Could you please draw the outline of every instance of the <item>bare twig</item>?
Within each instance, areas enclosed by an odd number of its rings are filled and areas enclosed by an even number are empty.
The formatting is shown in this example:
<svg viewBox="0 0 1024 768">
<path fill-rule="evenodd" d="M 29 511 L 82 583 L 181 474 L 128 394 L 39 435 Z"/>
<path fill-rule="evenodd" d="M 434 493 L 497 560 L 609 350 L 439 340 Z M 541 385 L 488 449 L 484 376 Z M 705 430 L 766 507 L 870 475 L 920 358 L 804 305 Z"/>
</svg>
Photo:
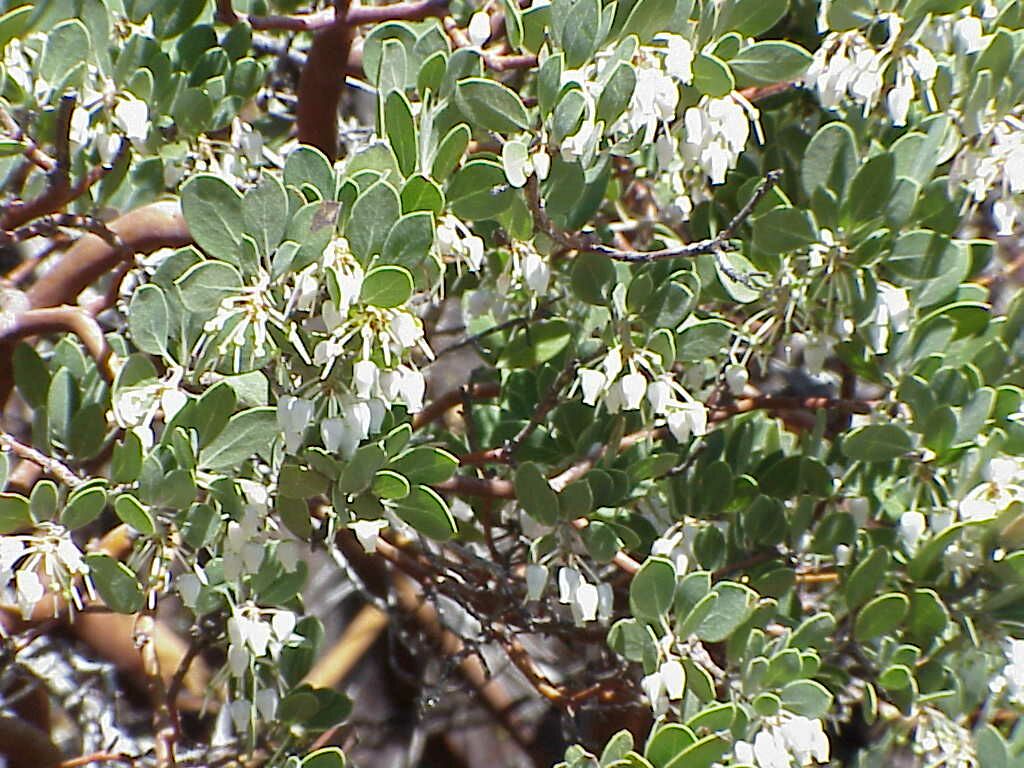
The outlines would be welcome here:
<svg viewBox="0 0 1024 768">
<path fill-rule="evenodd" d="M 494 381 L 469 385 L 465 388 L 457 388 L 436 399 L 429 404 L 413 418 L 412 425 L 414 430 L 420 429 L 443 416 L 445 412 L 463 402 L 463 397 L 468 397 L 474 400 L 481 400 L 497 397 L 500 393 L 500 385 Z"/>
<path fill-rule="evenodd" d="M 161 672 L 160 661 L 154 638 L 156 623 L 151 611 L 146 611 L 138 615 L 135 632 L 135 641 L 141 655 L 144 671 L 149 685 L 153 708 L 153 724 L 155 740 L 154 746 L 157 768 L 175 768 L 177 764 L 175 752 L 175 745 L 178 735 L 176 724 L 168 703 L 167 690 Z"/>
<path fill-rule="evenodd" d="M 72 93 L 62 95 L 57 111 L 55 130 L 55 168 L 51 183 L 60 185 L 61 189 L 67 189 L 70 183 L 70 133 L 72 116 L 77 105 L 77 95 Z"/>
<path fill-rule="evenodd" d="M 731 241 L 738 229 L 750 216 L 756 206 L 777 183 L 781 176 L 781 171 L 770 171 L 747 202 L 725 227 L 715 237 L 675 247 L 649 251 L 627 251 L 602 244 L 594 233 L 568 233 L 560 230 L 548 216 L 540 195 L 538 181 L 532 176 L 525 187 L 526 198 L 537 226 L 562 247 L 570 250 L 602 254 L 614 260 L 630 263 L 648 263 L 667 259 L 692 258 L 706 254 L 717 254 L 736 249 Z M 744 280 L 744 276 L 729 274 L 733 279 Z"/>
<path fill-rule="evenodd" d="M 545 302 L 529 317 L 519 317 L 510 319 L 486 329 L 480 332 L 466 337 L 436 352 L 434 359 L 427 365 L 432 365 L 443 356 L 468 346 L 475 346 L 484 339 L 497 333 L 528 325 L 541 317 L 548 316 L 546 309 L 552 302 Z"/>
<path fill-rule="evenodd" d="M 22 443 L 6 432 L 0 430 L 0 447 L 10 451 L 19 457 L 41 467 L 44 471 L 69 487 L 73 489 L 78 487 L 84 483 L 71 469 L 58 460 L 47 456 L 36 449 Z"/>
<path fill-rule="evenodd" d="M 0 232 L 0 244 L 17 243 L 38 236 L 51 234 L 62 227 L 82 230 L 96 235 L 115 248 L 122 250 L 126 249 L 124 241 L 102 221 L 90 216 L 61 213 L 42 216 L 29 224 L 9 232 Z"/>
<path fill-rule="evenodd" d="M 480 51 L 484 65 L 492 71 L 500 72 L 518 69 L 528 69 L 534 67 L 539 63 L 536 56 L 532 54 L 504 54 L 483 50 Z M 474 47 L 465 32 L 457 24 L 451 16 L 444 18 L 443 25 L 453 43 L 459 48 L 467 48 Z"/>
<path fill-rule="evenodd" d="M 100 370 L 108 381 L 113 381 L 116 374 L 114 367 L 114 354 L 102 330 L 94 317 L 82 308 L 73 306 L 63 306 L 28 310 L 16 316 L 15 321 L 0 332 L 0 345 L 14 342 L 28 337 L 57 332 L 70 332 L 76 334 L 96 362 Z"/>
<path fill-rule="evenodd" d="M 106 226 L 124 242 L 124 249 L 116 248 L 102 238 L 91 234 L 78 239 L 62 259 L 36 281 L 27 293 L 34 307 L 49 307 L 74 302 L 82 291 L 126 258 L 126 254 L 147 253 L 166 247 L 174 248 L 189 244 L 192 240 L 177 203 L 160 202 L 138 208 L 119 217 Z"/>
<path fill-rule="evenodd" d="M 123 753 L 101 752 L 94 753 L 73 758 L 64 761 L 60 764 L 60 768 L 83 768 L 98 763 L 113 763 L 117 762 L 131 765 L 135 765 L 139 759 Z"/>
<path fill-rule="evenodd" d="M 23 154 L 29 161 L 46 172 L 52 171 L 56 164 L 55 160 L 39 148 L 37 144 L 26 136 L 23 130 L 6 109 L 0 108 L 0 123 L 12 140 L 25 142 L 26 146 Z"/>
<path fill-rule="evenodd" d="M 759 410 L 790 411 L 813 411 L 821 409 L 846 413 L 870 414 L 875 401 L 821 397 L 794 397 L 762 395 L 751 397 L 745 397 L 713 409 L 709 413 L 709 421 L 715 422 L 722 421 L 738 414 Z"/>
<path fill-rule="evenodd" d="M 218 0 L 216 16 L 219 22 L 232 25 L 246 20 L 254 30 L 284 30 L 298 32 L 317 32 L 333 25 L 337 17 L 333 9 L 326 9 L 307 14 L 258 16 L 239 13 L 233 9 L 231 0 Z M 343 23 L 351 27 L 391 20 L 400 21 L 419 21 L 427 18 L 443 16 L 447 11 L 447 0 L 415 0 L 386 5 L 372 6 L 356 6 L 347 10 L 343 17 Z"/>
<path fill-rule="evenodd" d="M 305 676 L 304 681 L 315 687 L 333 688 L 342 684 L 387 626 L 389 621 L 388 615 L 372 604 L 366 604 L 348 625 L 339 639 Z"/>
</svg>

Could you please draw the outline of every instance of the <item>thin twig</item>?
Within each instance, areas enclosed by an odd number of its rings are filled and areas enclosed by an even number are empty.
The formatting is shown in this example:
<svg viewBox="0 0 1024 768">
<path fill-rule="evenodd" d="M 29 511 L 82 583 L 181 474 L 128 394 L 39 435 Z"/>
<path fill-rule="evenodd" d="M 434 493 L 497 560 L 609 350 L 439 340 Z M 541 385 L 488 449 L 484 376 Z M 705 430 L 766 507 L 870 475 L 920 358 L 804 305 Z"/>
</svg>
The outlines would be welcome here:
<svg viewBox="0 0 1024 768">
<path fill-rule="evenodd" d="M 105 763 L 118 762 L 133 765 L 140 759 L 123 753 L 100 752 L 80 756 L 63 761 L 60 765 L 60 768 L 84 768 L 96 763 Z"/>
<path fill-rule="evenodd" d="M 562 247 L 574 251 L 602 254 L 614 260 L 630 263 L 648 263 L 667 259 L 692 258 L 706 254 L 717 254 L 736 249 L 731 241 L 738 229 L 750 216 L 756 206 L 777 183 L 781 176 L 781 171 L 774 170 L 767 173 L 752 196 L 723 230 L 711 238 L 675 247 L 649 251 L 632 251 L 622 250 L 601 243 L 594 233 L 569 233 L 561 231 L 548 216 L 540 195 L 538 182 L 534 176 L 530 178 L 525 188 L 526 198 L 537 226 Z M 746 280 L 745 276 L 729 274 L 731 278 L 741 281 Z"/>
<path fill-rule="evenodd" d="M 336 17 L 334 9 L 330 8 L 306 14 L 284 15 L 267 15 L 263 16 L 242 14 L 233 9 L 231 0 L 218 0 L 216 17 L 219 22 L 232 25 L 245 21 L 255 30 L 272 30 L 317 32 L 335 24 Z M 427 18 L 443 16 L 447 12 L 448 0 L 414 0 L 414 1 L 375 6 L 355 6 L 346 11 L 343 23 L 348 26 L 354 26 L 378 23 L 384 21 L 420 21 Z"/>
<path fill-rule="evenodd" d="M 114 354 L 101 328 L 93 316 L 79 306 L 62 306 L 28 310 L 17 315 L 14 321 L 0 332 L 0 344 L 14 342 L 28 337 L 57 332 L 72 332 L 78 337 L 96 362 L 100 371 L 108 381 L 113 381 L 116 375 Z"/>
<path fill-rule="evenodd" d="M 51 179 L 51 183 L 59 186 L 61 190 L 66 190 L 70 184 L 70 134 L 72 117 L 77 104 L 77 95 L 72 92 L 62 95 L 57 111 L 55 130 L 55 167 Z"/>
<path fill-rule="evenodd" d="M 460 464 L 467 465 L 494 463 L 513 463 L 515 455 L 525 442 L 540 425 L 549 412 L 559 404 L 559 396 L 563 388 L 572 381 L 580 364 L 579 360 L 573 359 L 566 368 L 562 370 L 534 411 L 529 420 L 517 433 L 501 447 L 482 451 L 477 451 L 460 457 Z"/>
<path fill-rule="evenodd" d="M 0 244 L 6 244 L 22 242 L 33 237 L 52 234 L 61 227 L 79 229 L 96 235 L 115 248 L 122 250 L 126 249 L 126 245 L 117 233 L 112 230 L 102 221 L 93 217 L 84 215 L 61 213 L 57 213 L 41 217 L 29 224 L 9 232 L 0 232 Z"/>
<path fill-rule="evenodd" d="M 30 162 L 46 172 L 52 171 L 56 164 L 55 160 L 39 148 L 37 144 L 26 136 L 23 130 L 6 109 L 0 108 L 0 122 L 12 140 L 26 143 L 23 154 Z"/>
<path fill-rule="evenodd" d="M 821 409 L 845 413 L 870 414 L 875 401 L 821 397 L 795 397 L 764 395 L 745 397 L 709 411 L 709 421 L 718 422 L 738 414 L 759 410 L 792 411 L 815 411 Z"/>
<path fill-rule="evenodd" d="M 29 461 L 43 469 L 47 473 L 73 489 L 82 485 L 85 481 L 77 476 L 71 469 L 58 460 L 47 456 L 36 449 L 22 443 L 5 431 L 0 431 L 0 446 L 10 451 L 22 459 Z"/>
<path fill-rule="evenodd" d="M 176 768 L 177 763 L 175 749 L 178 733 L 175 721 L 168 703 L 167 690 L 162 677 L 159 657 L 155 641 L 155 630 L 156 624 L 152 610 L 146 610 L 138 616 L 134 635 L 136 644 L 141 655 L 144 670 L 150 690 L 153 708 L 154 748 L 157 768 Z"/>
<path fill-rule="evenodd" d="M 443 416 L 445 412 L 461 403 L 464 396 L 476 400 L 490 399 L 496 397 L 500 394 L 500 385 L 494 381 L 468 385 L 463 393 L 463 388 L 458 388 L 451 390 L 430 403 L 421 411 L 414 416 L 412 426 L 414 430 L 420 429 Z"/>
<path fill-rule="evenodd" d="M 538 58 L 532 54 L 502 54 L 480 49 L 482 61 L 487 68 L 496 72 L 500 72 L 518 69 L 529 69 L 538 65 Z M 465 31 L 460 28 L 452 17 L 448 16 L 444 18 L 442 23 L 449 37 L 457 48 L 474 48 Z"/>
<path fill-rule="evenodd" d="M 477 346 L 480 341 L 494 334 L 515 328 L 527 325 L 542 317 L 549 316 L 545 310 L 552 302 L 546 302 L 540 305 L 530 317 L 519 317 L 510 319 L 472 335 L 466 337 L 436 352 L 434 359 L 427 365 L 432 365 L 443 356 L 468 346 Z"/>
</svg>

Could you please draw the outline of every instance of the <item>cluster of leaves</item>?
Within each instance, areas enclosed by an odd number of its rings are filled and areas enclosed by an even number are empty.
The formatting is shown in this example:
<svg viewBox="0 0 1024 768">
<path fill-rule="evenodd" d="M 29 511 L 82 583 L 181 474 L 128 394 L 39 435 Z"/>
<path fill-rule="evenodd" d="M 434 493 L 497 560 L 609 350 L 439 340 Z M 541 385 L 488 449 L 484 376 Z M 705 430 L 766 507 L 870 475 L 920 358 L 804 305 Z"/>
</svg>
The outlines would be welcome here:
<svg viewBox="0 0 1024 768">
<path fill-rule="evenodd" d="M 348 562 L 372 601 L 366 561 L 387 558 L 393 593 L 411 576 L 425 598 L 456 606 L 435 630 L 465 649 L 505 654 L 555 707 L 642 706 L 646 717 L 628 731 L 577 734 L 564 766 L 813 765 L 845 753 L 853 765 L 883 764 L 910 750 L 929 764 L 1003 766 L 1024 764 L 1024 612 L 1024 372 L 1020 363 L 1024 301 L 1004 263 L 1019 256 L 1024 187 L 1024 7 L 1018 0 L 877 2 L 866 0 L 582 0 L 394 9 L 361 37 L 362 88 L 375 94 L 368 140 L 347 129 L 344 156 L 288 138 L 281 121 L 318 119 L 285 74 L 291 66 L 320 67 L 327 33 L 297 38 L 309 49 L 296 66 L 282 33 L 346 27 L 328 11 L 272 16 L 265 4 L 108 2 L 10 6 L 0 18 L 5 241 L 15 262 L 0 296 L 0 397 L 17 387 L 0 436 L 0 584 L 25 620 L 101 607 L 127 615 L 165 615 L 175 594 L 197 641 L 154 713 L 155 732 L 197 654 L 224 665 L 209 695 L 222 703 L 217 732 L 269 765 L 344 766 L 340 750 L 312 746 L 351 711 L 343 694 L 305 682 L 325 643 L 324 625 L 303 604 L 313 552 L 326 547 Z M 584 673 L 557 687 L 538 673 L 516 638 L 546 629 L 584 654 L 600 655 L 618 677 Z M 443 308 L 460 315 L 475 356 L 457 393 L 423 389 L 449 361 L 438 319 Z M 179 227 L 176 235 L 132 234 L 129 217 L 161 210 Z M 174 765 L 174 743 L 154 732 L 156 762 Z M 72 272 L 61 300 L 37 288 Z M 105 270 L 82 264 L 97 248 L 110 251 Z M 338 130 L 334 103 L 318 118 Z M 63 251 L 74 230 L 93 232 Z"/>
</svg>

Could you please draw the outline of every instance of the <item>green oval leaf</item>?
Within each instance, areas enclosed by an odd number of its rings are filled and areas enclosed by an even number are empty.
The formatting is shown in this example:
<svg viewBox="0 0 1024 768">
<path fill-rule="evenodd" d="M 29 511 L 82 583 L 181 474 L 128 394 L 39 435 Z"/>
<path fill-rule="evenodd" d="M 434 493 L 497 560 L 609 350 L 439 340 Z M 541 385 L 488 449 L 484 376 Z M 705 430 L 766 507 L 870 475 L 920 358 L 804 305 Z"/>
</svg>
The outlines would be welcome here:
<svg viewBox="0 0 1024 768">
<path fill-rule="evenodd" d="M 842 447 L 843 452 L 848 458 L 868 462 L 890 461 L 904 456 L 914 447 L 909 434 L 900 426 L 893 424 L 877 424 L 855 428 L 843 438 Z"/>
<path fill-rule="evenodd" d="M 190 233 L 198 246 L 211 257 L 218 258 L 237 264 L 239 247 L 243 230 L 242 197 L 236 190 L 222 179 L 211 174 L 199 174 L 189 179 L 180 189 L 182 212 Z"/>
<path fill-rule="evenodd" d="M 234 467 L 255 454 L 265 457 L 269 456 L 271 446 L 278 433 L 275 409 L 271 407 L 258 407 L 233 415 L 223 430 L 200 452 L 199 467 L 212 471 L 222 470 Z"/>
<path fill-rule="evenodd" d="M 556 356 L 568 345 L 572 334 L 572 326 L 565 320 L 555 319 L 536 323 L 518 332 L 500 355 L 498 363 L 500 367 L 512 369 L 519 368 L 534 368 Z"/>
<path fill-rule="evenodd" d="M 457 526 L 455 520 L 443 499 L 431 488 L 421 485 L 413 486 L 408 496 L 395 503 L 395 512 L 403 521 L 430 538 L 437 540 L 448 540 L 457 532 Z"/>
<path fill-rule="evenodd" d="M 656 623 L 672 606 L 676 585 L 676 574 L 674 566 L 668 559 L 661 557 L 649 557 L 630 581 L 629 598 L 631 610 L 636 617 Z"/>
<path fill-rule="evenodd" d="M 413 279 L 408 270 L 403 267 L 395 265 L 385 265 L 370 270 L 363 279 L 360 297 L 362 302 L 381 308 L 391 308 L 404 305 L 412 295 L 413 287 Z"/>
<path fill-rule="evenodd" d="M 903 621 L 908 612 L 910 604 L 909 598 L 902 593 L 892 592 L 877 597 L 867 603 L 857 616 L 854 626 L 854 635 L 858 642 L 865 642 L 896 629 Z"/>
<path fill-rule="evenodd" d="M 130 494 L 122 494 L 115 500 L 114 510 L 119 519 L 143 535 L 152 535 L 156 529 L 155 522 L 149 510 L 134 496 Z"/>
<path fill-rule="evenodd" d="M 29 500 L 20 494 L 10 493 L 0 493 L 0 534 L 11 534 L 32 526 L 33 522 L 30 512 L 30 505 Z"/>
<path fill-rule="evenodd" d="M 134 572 L 124 564 L 103 553 L 87 554 L 85 558 L 90 570 L 90 577 L 105 604 L 115 612 L 127 614 L 132 614 L 141 609 L 144 603 L 144 592 Z"/>
<path fill-rule="evenodd" d="M 102 487 L 90 486 L 71 495 L 60 517 L 61 523 L 71 530 L 84 526 L 97 518 L 106 506 L 106 492 Z"/>
<path fill-rule="evenodd" d="M 499 133 L 509 133 L 529 129 L 530 121 L 526 109 L 518 95 L 507 87 L 493 80 L 473 77 L 458 81 L 455 93 L 455 103 L 468 122 L 478 128 Z"/>
</svg>

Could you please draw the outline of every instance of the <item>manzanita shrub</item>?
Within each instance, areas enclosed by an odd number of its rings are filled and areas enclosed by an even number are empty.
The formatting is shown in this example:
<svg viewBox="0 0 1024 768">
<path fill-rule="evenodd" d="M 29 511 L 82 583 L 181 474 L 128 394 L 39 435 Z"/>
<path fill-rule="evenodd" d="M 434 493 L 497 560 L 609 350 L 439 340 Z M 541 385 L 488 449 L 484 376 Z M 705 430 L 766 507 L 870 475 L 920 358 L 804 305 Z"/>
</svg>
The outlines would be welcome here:
<svg viewBox="0 0 1024 768">
<path fill-rule="evenodd" d="M 1 284 L 0 289 L 0 586 L 5 592 L 1 745 L 9 765 L 258 765 L 334 768 L 362 748 L 362 764 L 391 765 L 361 744 L 362 704 L 387 690 L 342 693 L 352 667 L 397 664 L 396 645 L 421 658 L 401 684 L 419 686 L 418 731 L 399 764 L 438 763 L 683 768 L 833 765 L 1024 766 L 1024 299 L 1019 288 L 1024 207 L 1024 4 L 1017 0 L 466 0 L 307 7 L 289 0 L 62 0 L 0 3 Z M 317 577 L 346 592 L 346 613 L 379 644 L 339 631 L 335 605 L 310 598 Z M 483 725 L 485 739 L 458 741 L 458 729 Z M 438 720 L 439 690 L 460 703 Z"/>
</svg>

